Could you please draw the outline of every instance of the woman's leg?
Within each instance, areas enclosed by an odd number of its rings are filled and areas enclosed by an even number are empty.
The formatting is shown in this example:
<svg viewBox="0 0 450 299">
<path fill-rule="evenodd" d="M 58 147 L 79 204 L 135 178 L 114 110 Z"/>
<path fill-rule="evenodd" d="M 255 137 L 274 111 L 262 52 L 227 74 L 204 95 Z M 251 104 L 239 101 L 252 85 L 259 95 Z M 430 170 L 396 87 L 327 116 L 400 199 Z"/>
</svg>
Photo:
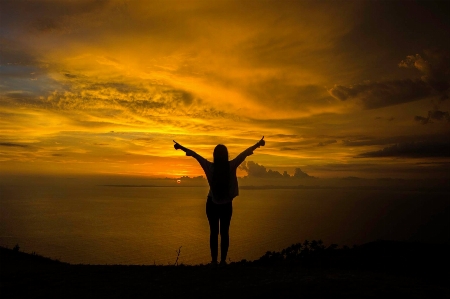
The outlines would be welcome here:
<svg viewBox="0 0 450 299">
<path fill-rule="evenodd" d="M 209 224 L 210 230 L 210 248 L 212 261 L 213 263 L 217 263 L 218 253 L 218 245 L 219 223 L 219 215 L 217 209 L 216 204 L 214 204 L 210 198 L 208 198 L 206 206 L 206 212 Z"/>
<path fill-rule="evenodd" d="M 228 203 L 230 204 L 226 204 L 220 205 L 220 223 L 221 245 L 221 263 L 226 263 L 226 259 L 229 246 L 229 230 L 232 214 L 232 203 Z"/>
</svg>

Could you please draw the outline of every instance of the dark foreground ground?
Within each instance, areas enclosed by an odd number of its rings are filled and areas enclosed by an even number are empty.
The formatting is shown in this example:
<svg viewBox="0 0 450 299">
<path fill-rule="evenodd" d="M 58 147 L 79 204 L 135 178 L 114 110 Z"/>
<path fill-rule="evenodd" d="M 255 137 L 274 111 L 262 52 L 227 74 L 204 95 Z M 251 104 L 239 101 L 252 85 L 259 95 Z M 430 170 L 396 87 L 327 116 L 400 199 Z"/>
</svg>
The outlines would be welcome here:
<svg viewBox="0 0 450 299">
<path fill-rule="evenodd" d="M 224 267 L 211 267 L 206 265 L 192 266 L 132 266 L 110 265 L 74 265 L 63 263 L 32 254 L 26 254 L 13 249 L 0 248 L 0 298 L 208 298 L 333 298 L 383 298 L 387 297 L 400 298 L 450 298 L 448 253 L 449 245 L 438 246 L 380 241 L 353 248 L 339 249 L 315 244 L 307 246 L 300 244 L 294 245 L 280 252 L 269 252 L 257 261 L 233 263 Z"/>
</svg>

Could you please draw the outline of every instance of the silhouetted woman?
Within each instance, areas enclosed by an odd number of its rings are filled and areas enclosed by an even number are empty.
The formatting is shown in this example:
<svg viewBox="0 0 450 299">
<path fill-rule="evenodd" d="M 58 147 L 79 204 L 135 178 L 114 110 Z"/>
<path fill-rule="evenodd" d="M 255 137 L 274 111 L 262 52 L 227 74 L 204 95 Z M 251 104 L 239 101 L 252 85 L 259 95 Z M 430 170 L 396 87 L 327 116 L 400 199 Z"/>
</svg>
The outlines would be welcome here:
<svg viewBox="0 0 450 299">
<path fill-rule="evenodd" d="M 220 144 L 216 146 L 213 153 L 214 163 L 212 163 L 193 151 L 180 145 L 176 141 L 173 148 L 183 150 L 187 156 L 192 156 L 199 162 L 204 171 L 210 187 L 207 199 L 206 208 L 206 212 L 210 228 L 210 245 L 212 264 L 217 264 L 218 252 L 218 243 L 219 225 L 220 223 L 221 247 L 221 264 L 226 264 L 226 260 L 229 244 L 229 229 L 232 213 L 232 200 L 239 194 L 238 183 L 236 173 L 237 167 L 244 161 L 247 156 L 252 155 L 255 149 L 265 145 L 264 137 L 254 145 L 245 150 L 234 159 L 229 162 L 228 151 L 225 145 Z"/>
</svg>

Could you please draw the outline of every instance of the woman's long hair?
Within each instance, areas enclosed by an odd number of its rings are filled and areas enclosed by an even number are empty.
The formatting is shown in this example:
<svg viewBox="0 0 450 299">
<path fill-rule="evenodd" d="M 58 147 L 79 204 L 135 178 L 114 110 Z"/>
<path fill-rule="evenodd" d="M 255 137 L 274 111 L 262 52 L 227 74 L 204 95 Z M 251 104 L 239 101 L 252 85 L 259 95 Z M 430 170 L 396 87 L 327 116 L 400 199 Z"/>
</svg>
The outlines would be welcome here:
<svg viewBox="0 0 450 299">
<path fill-rule="evenodd" d="M 215 147 L 213 154 L 214 160 L 214 167 L 212 179 L 212 184 L 211 188 L 215 199 L 220 199 L 225 198 L 229 196 L 230 180 L 230 170 L 228 156 L 228 151 L 225 145 L 220 144 Z"/>
</svg>

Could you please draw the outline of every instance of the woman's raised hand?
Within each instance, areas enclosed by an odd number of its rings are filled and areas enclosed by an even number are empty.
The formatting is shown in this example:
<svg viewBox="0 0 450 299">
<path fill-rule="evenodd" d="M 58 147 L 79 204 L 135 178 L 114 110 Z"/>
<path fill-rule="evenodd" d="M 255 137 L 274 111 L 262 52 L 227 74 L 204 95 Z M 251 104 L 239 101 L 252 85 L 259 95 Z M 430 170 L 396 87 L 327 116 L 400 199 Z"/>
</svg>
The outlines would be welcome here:
<svg viewBox="0 0 450 299">
<path fill-rule="evenodd" d="M 181 149 L 181 145 L 174 140 L 173 139 L 174 144 L 174 147 L 176 150 Z"/>
<path fill-rule="evenodd" d="M 263 146 L 265 145 L 264 137 L 264 135 L 258 143 L 258 145 Z"/>
</svg>

